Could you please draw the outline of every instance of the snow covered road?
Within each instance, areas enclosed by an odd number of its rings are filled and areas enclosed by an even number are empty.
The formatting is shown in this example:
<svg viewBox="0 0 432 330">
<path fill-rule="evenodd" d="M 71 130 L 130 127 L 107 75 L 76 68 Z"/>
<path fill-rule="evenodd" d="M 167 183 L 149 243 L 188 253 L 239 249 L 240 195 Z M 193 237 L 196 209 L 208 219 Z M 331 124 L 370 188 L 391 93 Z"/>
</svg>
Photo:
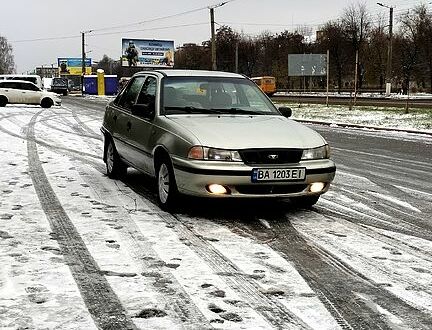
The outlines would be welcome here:
<svg viewBox="0 0 432 330">
<path fill-rule="evenodd" d="M 0 329 L 361 329 L 431 329 L 432 322 L 432 139 L 425 136 L 314 126 L 332 145 L 338 170 L 335 183 L 312 210 L 297 209 L 287 201 L 209 201 L 186 198 L 179 213 L 169 214 L 160 210 L 156 204 L 154 181 L 132 169 L 123 181 L 110 180 L 105 176 L 100 129 L 104 107 L 101 101 L 70 97 L 63 100 L 64 106 L 43 110 L 39 107 L 4 107 L 0 112 L 0 256 Z"/>
</svg>

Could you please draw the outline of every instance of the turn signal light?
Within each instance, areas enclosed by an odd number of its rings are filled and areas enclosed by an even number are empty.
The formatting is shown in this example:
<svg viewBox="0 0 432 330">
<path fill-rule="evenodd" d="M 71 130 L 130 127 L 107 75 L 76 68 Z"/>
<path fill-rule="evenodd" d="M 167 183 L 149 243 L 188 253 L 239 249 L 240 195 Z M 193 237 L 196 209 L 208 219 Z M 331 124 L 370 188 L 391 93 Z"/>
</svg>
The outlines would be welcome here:
<svg viewBox="0 0 432 330">
<path fill-rule="evenodd" d="M 204 151 L 202 146 L 194 146 L 189 150 L 188 157 L 190 159 L 203 160 L 204 158 Z"/>
</svg>

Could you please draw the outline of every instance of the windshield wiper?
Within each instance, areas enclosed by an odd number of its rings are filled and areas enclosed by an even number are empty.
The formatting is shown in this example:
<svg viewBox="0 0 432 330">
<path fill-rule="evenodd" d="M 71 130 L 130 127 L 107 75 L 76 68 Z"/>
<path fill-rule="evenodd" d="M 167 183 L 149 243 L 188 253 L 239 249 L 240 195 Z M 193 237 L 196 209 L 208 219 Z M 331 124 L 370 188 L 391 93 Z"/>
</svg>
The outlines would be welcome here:
<svg viewBox="0 0 432 330">
<path fill-rule="evenodd" d="M 258 112 L 251 110 L 247 110 L 239 108 L 233 107 L 229 108 L 224 108 L 216 109 L 212 108 L 211 110 L 216 111 L 220 113 L 237 114 L 256 115 L 260 115 L 264 114 L 262 112 Z"/>
<path fill-rule="evenodd" d="M 189 113 L 194 113 L 201 112 L 205 109 L 199 108 L 198 108 L 190 106 L 165 106 L 164 109 L 167 110 L 178 110 L 183 111 Z"/>
<path fill-rule="evenodd" d="M 223 113 L 217 109 L 195 108 L 197 107 L 189 106 L 167 106 L 163 108 L 166 110 L 178 110 L 183 111 L 189 113 Z"/>
</svg>

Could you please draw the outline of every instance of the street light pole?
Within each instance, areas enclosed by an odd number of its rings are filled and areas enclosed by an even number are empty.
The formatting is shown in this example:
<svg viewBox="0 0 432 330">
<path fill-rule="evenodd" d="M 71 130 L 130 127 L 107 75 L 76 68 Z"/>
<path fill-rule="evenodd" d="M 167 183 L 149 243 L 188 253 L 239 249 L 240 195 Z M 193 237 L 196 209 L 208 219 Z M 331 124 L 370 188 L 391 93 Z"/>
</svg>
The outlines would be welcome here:
<svg viewBox="0 0 432 330">
<path fill-rule="evenodd" d="M 220 7 L 226 4 L 228 2 L 222 2 L 222 3 L 214 5 L 215 6 L 208 7 L 210 11 L 211 34 L 211 54 L 212 66 L 212 70 L 215 71 L 217 70 L 216 51 L 216 43 L 215 28 L 214 23 L 215 25 L 214 16 L 214 9 L 218 7 Z"/>
<path fill-rule="evenodd" d="M 388 6 L 381 3 L 377 3 L 378 5 L 389 9 L 390 10 L 389 19 L 389 31 L 388 52 L 387 57 L 386 78 L 386 96 L 390 95 L 391 91 L 392 71 L 392 50 L 393 28 L 393 11 L 394 7 Z"/>
</svg>

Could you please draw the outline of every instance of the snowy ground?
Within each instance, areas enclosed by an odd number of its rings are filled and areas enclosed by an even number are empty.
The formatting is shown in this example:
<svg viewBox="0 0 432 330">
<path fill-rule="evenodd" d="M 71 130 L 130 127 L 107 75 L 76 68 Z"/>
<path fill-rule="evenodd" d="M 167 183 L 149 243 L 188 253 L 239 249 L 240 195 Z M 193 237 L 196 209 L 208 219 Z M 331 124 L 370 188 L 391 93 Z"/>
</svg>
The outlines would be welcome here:
<svg viewBox="0 0 432 330">
<path fill-rule="evenodd" d="M 135 171 L 130 171 L 125 181 L 112 181 L 105 176 L 99 127 L 103 113 L 95 105 L 86 107 L 74 102 L 43 111 L 38 107 L 5 107 L 0 112 L 0 187 L 0 329 L 7 329 L 169 329 L 423 329 L 432 329 L 432 228 L 429 220 L 432 209 L 431 164 L 424 160 L 404 160 L 402 155 L 375 154 L 373 149 L 353 151 L 340 144 L 332 148 L 338 164 L 338 173 L 333 187 L 311 211 L 295 209 L 288 201 L 220 204 L 208 201 L 187 200 L 185 209 L 176 215 L 163 212 L 156 206 L 152 181 Z M 430 150 L 431 140 L 423 136 L 409 135 L 401 139 L 401 143 L 425 145 Z M 376 140 L 389 141 L 394 137 L 371 132 L 358 133 L 347 131 L 348 140 L 376 134 Z M 373 173 L 358 166 L 357 162 L 376 167 Z"/>
<path fill-rule="evenodd" d="M 432 133 L 432 104 L 430 109 L 412 109 L 406 114 L 403 109 L 393 108 L 375 107 L 359 106 L 355 107 L 351 110 L 346 106 L 329 106 L 314 104 L 290 104 L 284 103 L 292 108 L 293 112 L 293 119 L 310 120 L 318 120 L 342 126 L 345 124 L 356 124 L 368 126 L 413 130 L 420 130 Z M 277 104 L 282 106 L 282 103 Z"/>
<path fill-rule="evenodd" d="M 363 93 L 358 93 L 356 97 L 359 98 L 376 98 L 399 99 L 421 99 L 432 100 L 432 94 L 428 93 L 411 93 L 410 95 L 406 95 L 395 93 L 390 94 L 392 95 L 386 96 L 380 93 L 373 92 Z M 277 96 L 305 96 L 326 97 L 327 93 L 323 92 L 278 92 L 274 94 Z M 340 93 L 336 92 L 329 92 L 329 97 L 340 97 L 344 98 L 349 97 L 353 97 L 355 93 L 344 92 Z"/>
</svg>

